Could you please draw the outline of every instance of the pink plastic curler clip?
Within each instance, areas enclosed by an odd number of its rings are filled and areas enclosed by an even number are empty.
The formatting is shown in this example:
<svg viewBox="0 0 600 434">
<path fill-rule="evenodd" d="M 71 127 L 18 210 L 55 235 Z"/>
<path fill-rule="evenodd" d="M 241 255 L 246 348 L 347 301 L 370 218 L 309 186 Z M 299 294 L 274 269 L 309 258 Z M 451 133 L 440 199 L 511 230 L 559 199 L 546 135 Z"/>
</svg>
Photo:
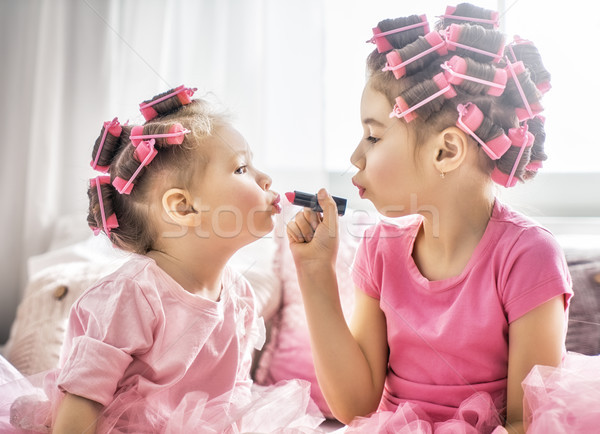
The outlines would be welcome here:
<svg viewBox="0 0 600 434">
<path fill-rule="evenodd" d="M 113 185 L 120 194 L 130 194 L 134 185 L 133 182 L 143 168 L 149 164 L 159 152 L 155 148 L 155 139 L 151 139 L 147 141 L 141 141 L 136 148 L 134 152 L 134 157 L 141 163 L 129 180 L 125 181 L 123 178 L 117 177 L 113 180 Z"/>
<path fill-rule="evenodd" d="M 507 78 L 507 74 L 504 69 L 496 68 L 493 81 L 488 81 L 472 76 L 467 75 L 467 64 L 466 60 L 459 56 L 453 56 L 450 60 L 442 64 L 441 67 L 445 72 L 446 79 L 450 84 L 459 85 L 465 80 L 471 81 L 485 85 L 489 87 L 487 94 L 494 96 L 500 96 L 503 92 L 506 86 Z"/>
<path fill-rule="evenodd" d="M 443 73 L 440 73 L 432 78 L 440 90 L 411 107 L 408 106 L 402 97 L 398 96 L 392 112 L 390 113 L 389 117 L 404 118 L 407 123 L 415 119 L 417 115 L 414 111 L 419 108 L 442 95 L 447 99 L 452 98 L 456 96 L 456 92 L 446 80 Z"/>
<path fill-rule="evenodd" d="M 496 160 L 502 157 L 511 146 L 511 140 L 506 134 L 502 134 L 495 138 L 485 142 L 478 136 L 474 132 L 481 126 L 484 116 L 480 109 L 473 103 L 470 102 L 464 105 L 460 104 L 456 107 L 459 114 L 457 122 L 457 126 L 463 131 L 475 139 L 481 146 L 484 151 L 492 160 Z"/>
<path fill-rule="evenodd" d="M 499 13 L 496 11 L 492 11 L 491 15 L 491 19 L 487 19 L 470 17 L 460 16 L 454 15 L 456 10 L 456 6 L 447 6 L 446 10 L 444 15 L 439 16 L 439 18 L 444 18 L 457 20 L 468 21 L 478 23 L 491 24 L 495 30 L 499 27 Z"/>
<path fill-rule="evenodd" d="M 532 118 L 543 111 L 543 107 L 539 102 L 533 103 L 529 103 L 517 75 L 522 74 L 525 70 L 524 62 L 520 61 L 513 63 L 511 63 L 507 56 L 505 60 L 507 64 L 506 68 L 507 72 L 514 81 L 523 102 L 524 106 L 523 108 L 516 108 L 515 111 L 520 122 Z"/>
<path fill-rule="evenodd" d="M 104 122 L 103 127 L 104 131 L 95 157 L 90 164 L 93 169 L 104 173 L 108 172 L 109 166 L 98 166 L 97 164 L 103 148 L 106 138 L 107 134 L 110 134 L 116 138 L 120 137 L 122 130 L 122 128 L 116 116 L 112 121 L 108 121 Z"/>
<path fill-rule="evenodd" d="M 175 122 L 169 129 L 168 133 L 162 134 L 143 135 L 144 126 L 134 126 L 131 131 L 130 139 L 135 148 L 142 140 L 157 139 L 157 144 L 161 143 L 162 139 L 167 139 L 162 142 L 171 145 L 178 145 L 182 143 L 186 134 L 190 133 L 190 130 L 185 129 L 181 124 Z"/>
<path fill-rule="evenodd" d="M 115 213 L 111 214 L 108 218 L 106 218 L 101 189 L 101 185 L 106 184 L 110 184 L 110 176 L 106 175 L 102 175 L 95 178 L 90 179 L 90 188 L 96 187 L 97 191 L 102 221 L 102 228 L 95 227 L 91 227 L 91 228 L 96 236 L 103 230 L 109 236 L 112 229 L 119 227 Z"/>
<path fill-rule="evenodd" d="M 393 71 L 395 78 L 398 79 L 402 77 L 406 74 L 405 66 L 435 51 L 441 56 L 445 56 L 448 53 L 445 41 L 442 38 L 439 33 L 434 31 L 424 36 L 425 39 L 431 47 L 404 61 L 402 60 L 397 51 L 391 51 L 386 56 L 387 64 L 381 71 Z"/>
<path fill-rule="evenodd" d="M 455 51 L 457 47 L 460 48 L 490 57 L 494 63 L 498 63 L 502 59 L 502 55 L 504 50 L 504 43 L 501 44 L 497 53 L 493 53 L 479 48 L 464 44 L 458 42 L 463 27 L 457 24 L 453 24 L 446 28 L 445 37 L 447 46 L 449 51 Z"/>
<path fill-rule="evenodd" d="M 527 124 L 525 124 L 518 128 L 511 128 L 508 135 L 511 141 L 512 146 L 519 147 L 520 149 L 517 157 L 514 163 L 510 174 L 508 175 L 504 173 L 495 167 L 492 172 L 491 177 L 494 182 L 507 188 L 515 186 L 517 182 L 517 178 L 514 177 L 514 175 L 524 152 L 526 148 L 532 146 L 535 138 L 532 133 L 528 132 Z"/>
<path fill-rule="evenodd" d="M 506 46 L 511 55 L 513 60 L 513 66 L 517 64 L 518 60 L 514 52 L 513 47 L 519 45 L 535 45 L 531 41 L 524 39 L 515 34 L 513 42 L 512 42 Z M 544 81 L 546 82 L 536 83 L 537 89 L 543 94 L 547 93 L 552 87 L 550 81 Z"/>
<path fill-rule="evenodd" d="M 525 168 L 528 171 L 532 172 L 536 172 L 543 167 L 543 162 L 539 160 L 533 160 L 529 162 Z"/>
<path fill-rule="evenodd" d="M 424 32 L 425 34 L 429 32 L 429 24 L 427 20 L 426 15 L 420 15 L 421 22 L 401 27 L 384 32 L 382 32 L 377 26 L 372 29 L 373 33 L 373 37 L 365 42 L 372 43 L 376 44 L 377 50 L 380 53 L 386 52 L 392 50 L 393 48 L 385 36 L 421 27 L 424 27 Z"/>
<path fill-rule="evenodd" d="M 181 105 L 185 105 L 190 103 L 193 95 L 197 88 L 187 88 L 183 85 L 181 85 L 173 90 L 174 91 L 164 96 L 148 102 L 146 103 L 140 103 L 140 110 L 146 121 L 148 121 L 156 117 L 158 114 L 152 106 L 158 103 L 168 99 L 175 96 L 180 100 Z"/>
</svg>

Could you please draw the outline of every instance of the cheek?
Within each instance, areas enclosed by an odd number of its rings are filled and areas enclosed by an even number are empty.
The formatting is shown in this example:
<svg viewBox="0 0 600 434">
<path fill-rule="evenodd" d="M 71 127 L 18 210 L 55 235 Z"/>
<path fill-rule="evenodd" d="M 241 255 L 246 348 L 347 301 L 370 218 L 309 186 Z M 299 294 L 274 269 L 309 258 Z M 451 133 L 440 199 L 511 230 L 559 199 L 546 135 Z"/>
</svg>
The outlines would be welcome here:
<svg viewBox="0 0 600 434">
<path fill-rule="evenodd" d="M 273 221 L 264 192 L 256 185 L 252 185 L 247 188 L 240 188 L 232 193 L 231 202 L 236 204 L 237 218 L 241 220 L 237 225 L 241 225 L 241 229 L 256 237 L 260 237 L 269 232 L 273 226 Z M 230 216 L 229 225 L 233 224 L 232 219 L 233 215 Z"/>
<path fill-rule="evenodd" d="M 398 154 L 391 152 L 373 152 L 369 162 L 368 162 L 370 174 L 370 178 L 374 181 L 385 185 L 389 185 L 395 182 L 406 173 L 406 164 Z"/>
</svg>

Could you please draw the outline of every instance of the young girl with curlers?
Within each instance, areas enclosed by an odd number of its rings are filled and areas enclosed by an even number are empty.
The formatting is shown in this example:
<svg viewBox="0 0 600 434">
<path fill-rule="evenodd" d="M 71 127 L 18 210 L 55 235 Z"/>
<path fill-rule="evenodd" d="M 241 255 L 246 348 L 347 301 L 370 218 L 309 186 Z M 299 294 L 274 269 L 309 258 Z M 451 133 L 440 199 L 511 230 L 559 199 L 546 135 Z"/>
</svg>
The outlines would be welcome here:
<svg viewBox="0 0 600 434">
<path fill-rule="evenodd" d="M 88 224 L 96 234 L 103 232 L 115 246 L 132 254 L 123 266 L 88 289 L 72 307 L 59 369 L 47 375 L 45 390 L 50 399 L 36 400 L 24 395 L 12 404 L 11 421 L 16 427 L 65 433 L 72 432 L 173 432 L 229 432 L 274 431 L 292 425 L 308 429 L 318 426 L 323 418 L 309 399 L 309 385 L 294 381 L 265 388 L 253 387 L 250 372 L 253 351 L 264 343 L 264 327 L 256 312 L 253 292 L 245 278 L 226 265 L 235 251 L 272 231 L 274 216 L 281 211 L 279 195 L 271 189 L 271 178 L 253 165 L 250 147 L 224 114 L 216 110 L 207 100 L 191 99 L 194 90 L 180 86 L 142 103 L 139 108 L 147 121 L 142 125 L 121 125 L 117 119 L 105 123 L 93 149 L 91 167 L 104 173 L 90 181 Z"/>
<path fill-rule="evenodd" d="M 319 384 L 334 415 L 349 426 L 346 432 L 477 433 L 502 432 L 523 433 L 528 419 L 524 412 L 522 383 L 534 366 L 558 367 L 564 359 L 567 310 L 572 293 L 570 277 L 562 251 L 550 232 L 497 199 L 494 186 L 506 188 L 533 177 L 545 159 L 541 97 L 549 88 L 549 76 L 534 45 L 520 38 L 507 44 L 498 29 L 498 13 L 467 4 L 449 7 L 432 31 L 423 15 L 381 21 L 373 30 L 376 48 L 367 59 L 368 76 L 359 109 L 364 133 L 350 160 L 358 170 L 353 179 L 361 197 L 369 200 L 386 219 L 368 229 L 357 252 L 352 272 L 356 286 L 355 311 L 349 326 L 342 315 L 334 270 L 338 245 L 335 205 L 325 190 L 318 192 L 323 214 L 306 209 L 288 224 L 288 235 L 297 270 L 311 336 L 313 355 Z M 560 422 L 573 426 L 567 418 Z"/>
</svg>

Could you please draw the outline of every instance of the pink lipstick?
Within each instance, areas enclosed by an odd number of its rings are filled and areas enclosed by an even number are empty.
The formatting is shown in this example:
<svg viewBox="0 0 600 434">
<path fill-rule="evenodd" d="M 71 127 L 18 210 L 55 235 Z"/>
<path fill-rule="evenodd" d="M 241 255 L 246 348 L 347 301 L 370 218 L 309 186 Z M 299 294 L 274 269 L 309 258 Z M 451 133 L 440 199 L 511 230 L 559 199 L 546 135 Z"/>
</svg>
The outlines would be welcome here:
<svg viewBox="0 0 600 434">
<path fill-rule="evenodd" d="M 295 205 L 300 206 L 307 207 L 311 209 L 316 212 L 322 212 L 322 209 L 318 203 L 317 194 L 311 194 L 298 191 L 284 193 L 289 202 Z M 347 199 L 331 196 L 337 205 L 338 215 L 343 216 L 346 209 Z"/>
</svg>

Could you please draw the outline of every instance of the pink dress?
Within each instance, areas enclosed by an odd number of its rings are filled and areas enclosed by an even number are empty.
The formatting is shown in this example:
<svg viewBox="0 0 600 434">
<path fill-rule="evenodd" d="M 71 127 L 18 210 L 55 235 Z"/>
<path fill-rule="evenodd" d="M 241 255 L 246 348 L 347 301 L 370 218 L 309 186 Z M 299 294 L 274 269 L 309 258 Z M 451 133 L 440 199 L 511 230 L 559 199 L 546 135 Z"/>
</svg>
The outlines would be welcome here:
<svg viewBox="0 0 600 434">
<path fill-rule="evenodd" d="M 450 424 L 463 424 L 478 432 L 491 432 L 503 421 L 506 398 L 508 355 L 508 328 L 510 323 L 553 297 L 564 295 L 567 306 L 572 293 L 570 275 L 561 249 L 548 231 L 496 201 L 490 221 L 468 264 L 458 276 L 438 281 L 430 281 L 422 276 L 412 257 L 413 245 L 421 224 L 421 216 L 410 216 L 393 223 L 383 222 L 367 230 L 355 258 L 353 277 L 357 286 L 368 295 L 379 300 L 387 322 L 387 335 L 390 352 L 387 377 L 378 415 L 357 421 L 353 425 L 364 430 L 376 424 L 393 424 L 394 429 L 412 423 L 441 432 Z"/>
<path fill-rule="evenodd" d="M 253 350 L 261 348 L 264 341 L 264 326 L 255 313 L 253 292 L 245 279 L 228 268 L 223 273 L 221 298 L 215 302 L 187 292 L 146 256 L 135 255 L 125 265 L 90 288 L 79 298 L 72 308 L 59 370 L 47 375 L 45 388 L 55 410 L 63 391 L 101 403 L 104 407 L 98 426 L 98 432 L 215 432 L 249 431 L 266 428 L 270 431 L 295 425 L 318 426 L 322 419 L 309 398 L 309 385 L 294 381 L 267 388 L 253 387 L 250 375 Z M 12 419 L 20 417 L 31 424 L 32 406 L 26 403 L 12 408 Z M 33 413 L 39 422 L 43 411 L 37 410 Z M 46 408 L 48 404 L 38 404 L 38 409 Z"/>
</svg>

